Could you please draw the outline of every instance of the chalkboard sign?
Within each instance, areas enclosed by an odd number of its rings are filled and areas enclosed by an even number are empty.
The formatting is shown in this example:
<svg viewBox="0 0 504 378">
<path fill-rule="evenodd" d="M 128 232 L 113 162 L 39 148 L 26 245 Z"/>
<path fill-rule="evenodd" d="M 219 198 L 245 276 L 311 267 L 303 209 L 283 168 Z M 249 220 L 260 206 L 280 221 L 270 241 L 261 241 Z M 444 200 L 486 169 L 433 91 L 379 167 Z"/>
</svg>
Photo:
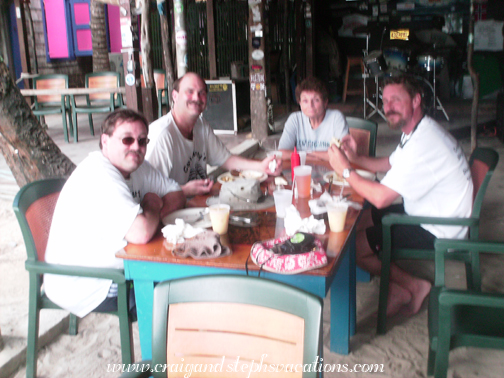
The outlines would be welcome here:
<svg viewBox="0 0 504 378">
<path fill-rule="evenodd" d="M 207 106 L 203 114 L 204 119 L 211 125 L 216 134 L 237 134 L 236 92 L 235 83 L 230 80 L 207 80 Z"/>
</svg>

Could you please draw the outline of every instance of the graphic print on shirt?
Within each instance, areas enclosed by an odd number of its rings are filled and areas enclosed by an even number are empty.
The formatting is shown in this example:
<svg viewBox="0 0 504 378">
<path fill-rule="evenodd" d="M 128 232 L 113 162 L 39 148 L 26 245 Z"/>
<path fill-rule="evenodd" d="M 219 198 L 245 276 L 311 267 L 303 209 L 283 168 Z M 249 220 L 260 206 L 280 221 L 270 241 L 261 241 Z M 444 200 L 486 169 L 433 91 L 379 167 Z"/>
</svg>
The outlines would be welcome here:
<svg viewBox="0 0 504 378">
<path fill-rule="evenodd" d="M 297 149 L 303 151 L 310 150 L 327 149 L 331 146 L 330 145 L 329 141 L 305 140 L 298 140 L 297 145 Z"/>
<path fill-rule="evenodd" d="M 199 179 L 203 179 L 207 178 L 206 169 L 206 163 L 207 159 L 206 157 L 206 153 L 202 153 L 198 151 L 194 151 L 192 156 L 184 166 L 184 172 L 186 173 L 189 171 L 188 181 Z"/>
</svg>

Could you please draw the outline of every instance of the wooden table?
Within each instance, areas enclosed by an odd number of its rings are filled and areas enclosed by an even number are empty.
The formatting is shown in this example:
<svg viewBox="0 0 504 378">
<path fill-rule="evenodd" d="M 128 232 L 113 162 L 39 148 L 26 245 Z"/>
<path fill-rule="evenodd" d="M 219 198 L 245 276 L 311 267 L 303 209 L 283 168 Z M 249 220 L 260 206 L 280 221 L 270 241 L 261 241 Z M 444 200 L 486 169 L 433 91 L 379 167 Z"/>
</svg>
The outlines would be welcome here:
<svg viewBox="0 0 504 378">
<path fill-rule="evenodd" d="M 277 218 L 274 207 L 259 212 L 261 222 L 259 226 L 251 228 L 236 227 L 230 224 L 228 234 L 221 238 L 223 244 L 230 246 L 233 252 L 230 256 L 215 259 L 201 260 L 178 258 L 172 255 L 171 251 L 161 234 L 157 234 L 152 241 L 144 245 L 129 244 L 123 251 L 118 252 L 116 256 L 124 259 L 125 276 L 134 282 L 142 355 L 143 359 L 151 359 L 153 291 L 156 282 L 198 275 L 223 274 L 233 274 L 246 275 L 245 266 L 252 244 L 257 241 L 270 239 L 284 233 L 283 219 Z M 355 331 L 356 304 L 355 291 L 355 230 L 360 211 L 349 208 L 344 231 L 339 233 L 331 233 L 327 224 L 327 234 L 320 236 L 326 248 L 329 263 L 325 267 L 294 275 L 285 275 L 262 271 L 260 276 L 292 285 L 324 298 L 331 288 L 331 310 L 330 351 L 344 355 L 349 353 L 349 340 Z M 298 199 L 295 203 L 303 218 L 309 215 L 308 199 Z M 205 206 L 206 197 L 200 196 L 188 202 L 189 207 Z M 250 259 L 248 265 L 249 275 L 257 276 L 259 269 Z M 345 188 L 345 193 L 351 193 L 351 200 L 363 203 L 363 199 L 349 188 Z M 220 184 L 216 184 L 212 191 L 214 196 L 219 191 Z M 333 192 L 339 191 L 339 187 L 333 187 Z"/>
</svg>

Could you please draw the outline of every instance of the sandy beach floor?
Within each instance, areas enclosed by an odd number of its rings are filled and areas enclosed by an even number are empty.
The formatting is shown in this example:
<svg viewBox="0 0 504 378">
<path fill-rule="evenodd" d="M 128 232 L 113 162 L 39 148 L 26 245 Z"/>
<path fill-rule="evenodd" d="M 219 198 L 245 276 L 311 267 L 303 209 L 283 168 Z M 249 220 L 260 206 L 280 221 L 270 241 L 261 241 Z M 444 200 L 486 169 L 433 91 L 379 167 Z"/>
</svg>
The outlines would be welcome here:
<svg viewBox="0 0 504 378">
<path fill-rule="evenodd" d="M 382 372 L 373 373 L 353 372 L 336 372 L 326 373 L 326 377 L 400 377 L 417 378 L 426 377 L 428 345 L 427 316 L 426 302 L 418 314 L 410 318 L 395 317 L 389 320 L 389 330 L 386 335 L 377 336 L 375 331 L 378 290 L 378 278 L 366 283 L 357 283 L 357 321 L 356 334 L 351 341 L 351 352 L 347 357 L 329 352 L 329 300 L 325 299 L 324 324 L 324 363 L 345 365 L 350 369 L 360 370 L 368 364 L 383 364 Z M 38 377 L 118 377 L 120 373 L 111 371 L 113 364 L 121 364 L 118 322 L 117 317 L 101 314 L 91 314 L 79 322 L 79 335 L 73 336 L 63 334 L 39 351 Z M 12 210 L 12 199 L 0 197 L 0 274 L 2 284 L 0 288 L 0 327 L 4 338 L 9 344 L 26 342 L 28 295 L 28 276 L 24 268 L 26 256 L 20 230 Z M 461 348 L 450 354 L 449 378 L 465 378 L 482 377 L 491 378 L 504 377 L 504 352 L 483 349 Z M 502 193 L 504 182 L 504 161 L 501 162 L 488 189 L 483 206 L 481 233 L 481 239 L 504 240 L 504 200 Z M 484 289 L 495 291 L 504 289 L 504 259 L 484 259 L 482 263 Z M 397 136 L 387 132 L 387 126 L 382 123 L 379 130 L 378 155 L 390 152 L 391 146 L 397 143 Z M 422 277 L 433 279 L 433 263 L 406 264 L 407 269 Z M 465 281 L 462 265 L 454 263 L 448 266 L 451 285 L 460 285 Z M 494 147 L 503 158 L 503 144 L 495 138 L 482 137 L 479 145 Z M 134 328 L 135 352 L 137 362 L 141 359 L 137 324 Z M 25 377 L 25 370 L 22 366 L 11 377 L 18 378 Z M 469 140 L 462 140 L 463 147 L 468 152 Z M 52 311 L 41 311 L 43 316 Z"/>
</svg>

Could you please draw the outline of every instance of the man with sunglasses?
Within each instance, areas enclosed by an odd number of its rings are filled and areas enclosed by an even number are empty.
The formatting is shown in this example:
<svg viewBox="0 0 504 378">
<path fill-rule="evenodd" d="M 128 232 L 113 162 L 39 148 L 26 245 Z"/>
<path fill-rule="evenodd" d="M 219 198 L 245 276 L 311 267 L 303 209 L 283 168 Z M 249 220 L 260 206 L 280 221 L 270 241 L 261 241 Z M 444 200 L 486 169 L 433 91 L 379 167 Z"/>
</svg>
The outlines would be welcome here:
<svg viewBox="0 0 504 378">
<path fill-rule="evenodd" d="M 147 243 L 158 229 L 161 218 L 185 205 L 185 198 L 178 184 L 164 176 L 144 160 L 148 139 L 148 124 L 143 116 L 129 109 L 121 109 L 110 114 L 103 123 L 100 141 L 101 151 L 92 152 L 77 167 L 67 180 L 59 196 L 53 218 L 45 256 L 48 263 L 82 266 L 112 268 L 123 268 L 123 262 L 114 255 L 129 242 L 139 244 Z M 44 274 L 44 286 L 48 297 L 63 308 L 81 317 L 96 309 L 103 312 L 117 310 L 117 287 L 111 280 Z M 130 300 L 130 307 L 135 302 Z"/>
<path fill-rule="evenodd" d="M 388 213 L 405 213 L 412 216 L 449 217 L 470 218 L 472 209 L 473 185 L 470 170 L 464 153 L 454 138 L 434 120 L 425 114 L 422 108 L 422 90 L 415 78 L 405 76 L 397 76 L 385 80 L 382 97 L 383 108 L 390 129 L 402 131 L 401 141 L 390 157 L 375 158 L 356 155 L 356 141 L 350 136 L 343 137 L 341 150 L 333 145 L 329 150 L 330 163 L 337 173 L 346 179 L 353 189 L 373 205 L 372 209 L 364 211 L 358 226 L 357 239 L 357 264 L 374 275 L 380 275 L 381 265 L 377 252 L 381 251 L 382 241 L 381 218 Z M 390 286 L 387 313 L 391 315 L 399 311 L 406 315 L 412 315 L 418 312 L 431 287 L 428 281 L 412 276 L 392 263 L 390 273 Z M 458 239 L 466 237 L 467 227 L 432 225 L 395 225 L 392 234 L 392 244 L 398 248 L 433 249 L 435 238 L 449 238 Z M 349 163 L 351 162 L 369 171 L 386 173 L 381 182 L 367 180 L 356 173 Z M 401 196 L 403 204 L 392 205 Z"/>
<path fill-rule="evenodd" d="M 273 156 L 268 157 L 261 161 L 256 161 L 231 154 L 224 144 L 214 133 L 210 125 L 200 116 L 205 109 L 207 101 L 207 90 L 205 81 L 196 73 L 189 72 L 174 82 L 174 89 L 172 93 L 173 103 L 171 111 L 151 124 L 149 134 L 150 142 L 147 152 L 146 159 L 167 177 L 172 178 L 180 184 L 186 196 L 191 196 L 208 193 L 212 187 L 213 181 L 208 179 L 206 165 L 221 166 L 229 170 L 237 169 L 242 170 L 248 169 L 260 171 L 275 176 L 279 175 L 282 169 L 281 160 Z M 276 159 L 276 164 L 272 164 L 272 171 L 269 163 Z"/>
</svg>

